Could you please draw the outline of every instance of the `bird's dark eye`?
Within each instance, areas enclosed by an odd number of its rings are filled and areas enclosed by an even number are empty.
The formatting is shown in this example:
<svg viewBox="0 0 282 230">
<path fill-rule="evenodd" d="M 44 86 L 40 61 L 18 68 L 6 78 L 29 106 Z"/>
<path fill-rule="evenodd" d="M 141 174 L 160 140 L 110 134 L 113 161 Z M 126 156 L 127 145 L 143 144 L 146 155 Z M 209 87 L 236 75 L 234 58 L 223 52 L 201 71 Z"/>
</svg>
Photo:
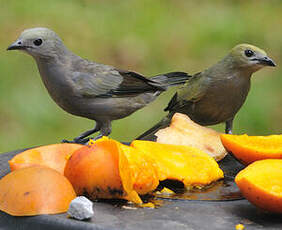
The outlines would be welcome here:
<svg viewBox="0 0 282 230">
<path fill-rule="evenodd" d="M 42 44 L 42 39 L 37 39 L 33 41 L 34 45 L 39 46 Z"/>
<path fill-rule="evenodd" d="M 245 55 L 248 57 L 250 57 L 254 55 L 254 52 L 251 50 L 247 49 L 246 51 L 245 49 Z"/>
</svg>

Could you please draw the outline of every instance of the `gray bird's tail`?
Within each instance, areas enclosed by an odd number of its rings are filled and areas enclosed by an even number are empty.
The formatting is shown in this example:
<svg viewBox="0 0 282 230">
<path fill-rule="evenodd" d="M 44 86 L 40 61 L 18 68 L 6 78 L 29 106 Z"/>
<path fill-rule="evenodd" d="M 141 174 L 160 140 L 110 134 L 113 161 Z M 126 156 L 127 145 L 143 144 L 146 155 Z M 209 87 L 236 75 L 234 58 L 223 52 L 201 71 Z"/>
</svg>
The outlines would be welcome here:
<svg viewBox="0 0 282 230">
<path fill-rule="evenodd" d="M 156 138 L 155 133 L 159 130 L 165 128 L 169 126 L 174 113 L 172 112 L 166 116 L 159 122 L 151 128 L 136 138 L 136 140 L 141 140 L 156 141 Z"/>
<path fill-rule="evenodd" d="M 168 73 L 155 76 L 150 78 L 150 80 L 152 80 L 160 84 L 162 88 L 167 88 L 171 86 L 175 86 L 184 84 L 191 76 L 184 72 L 172 72 Z"/>
</svg>

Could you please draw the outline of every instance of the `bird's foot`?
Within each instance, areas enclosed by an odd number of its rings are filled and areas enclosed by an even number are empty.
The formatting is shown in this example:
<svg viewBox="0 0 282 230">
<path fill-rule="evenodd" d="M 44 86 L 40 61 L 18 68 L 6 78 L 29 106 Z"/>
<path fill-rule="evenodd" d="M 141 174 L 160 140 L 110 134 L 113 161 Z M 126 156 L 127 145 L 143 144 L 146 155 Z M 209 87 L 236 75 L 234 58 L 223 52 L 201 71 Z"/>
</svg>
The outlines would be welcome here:
<svg viewBox="0 0 282 230">
<path fill-rule="evenodd" d="M 96 141 L 101 138 L 103 137 L 103 135 L 99 135 L 93 138 L 90 138 L 91 140 Z"/>
<path fill-rule="evenodd" d="M 87 144 L 87 143 L 89 140 L 89 138 L 84 138 L 82 139 L 76 138 L 71 141 L 64 139 L 60 142 L 64 143 L 68 143 L 83 144 Z"/>
<path fill-rule="evenodd" d="M 228 134 L 232 134 L 232 130 L 228 130 L 224 133 Z"/>
</svg>

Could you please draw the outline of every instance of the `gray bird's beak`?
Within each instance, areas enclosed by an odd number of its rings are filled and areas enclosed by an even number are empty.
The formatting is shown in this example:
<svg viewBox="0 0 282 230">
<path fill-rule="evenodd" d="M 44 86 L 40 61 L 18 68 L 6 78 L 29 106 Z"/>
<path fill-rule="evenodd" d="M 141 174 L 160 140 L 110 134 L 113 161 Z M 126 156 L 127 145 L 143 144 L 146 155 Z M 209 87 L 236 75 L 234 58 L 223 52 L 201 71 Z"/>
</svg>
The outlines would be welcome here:
<svg viewBox="0 0 282 230">
<path fill-rule="evenodd" d="M 273 60 L 266 56 L 260 59 L 258 59 L 259 63 L 266 66 L 270 66 L 275 67 L 276 65 Z"/>
<path fill-rule="evenodd" d="M 9 50 L 23 50 L 28 47 L 21 44 L 23 43 L 21 41 L 17 41 L 13 43 L 6 49 Z"/>
</svg>

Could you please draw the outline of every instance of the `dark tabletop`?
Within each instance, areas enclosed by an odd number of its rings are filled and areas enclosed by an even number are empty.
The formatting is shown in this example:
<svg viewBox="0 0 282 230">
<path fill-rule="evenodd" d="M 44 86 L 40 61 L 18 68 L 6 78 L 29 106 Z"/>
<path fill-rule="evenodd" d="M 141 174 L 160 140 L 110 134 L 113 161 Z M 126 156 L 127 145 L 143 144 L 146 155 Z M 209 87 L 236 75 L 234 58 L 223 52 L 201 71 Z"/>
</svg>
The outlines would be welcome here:
<svg viewBox="0 0 282 230">
<path fill-rule="evenodd" d="M 224 230 L 235 229 L 235 226 L 240 223 L 244 225 L 246 230 L 269 229 L 282 229 L 282 216 L 266 213 L 259 210 L 244 199 L 234 200 L 227 199 L 223 201 L 193 200 L 181 200 L 161 199 L 162 205 L 158 208 L 154 209 L 144 208 L 135 208 L 132 206 L 123 206 L 112 203 L 100 202 L 94 202 L 94 217 L 88 221 L 78 221 L 67 218 L 67 214 L 51 215 L 45 215 L 29 217 L 13 217 L 0 211 L 0 229 L 27 230 L 74 230 L 81 229 L 86 230 L 107 229 L 111 230 L 116 229 L 124 230 L 128 229 L 139 230 L 143 229 L 148 230 L 154 229 L 171 230 L 214 230 L 212 229 Z M 243 167 L 230 156 L 220 162 L 221 167 L 224 171 L 227 178 L 231 178 Z M 9 153 L 0 154 L 0 178 L 9 172 L 8 160 L 21 151 L 17 151 Z"/>
</svg>

